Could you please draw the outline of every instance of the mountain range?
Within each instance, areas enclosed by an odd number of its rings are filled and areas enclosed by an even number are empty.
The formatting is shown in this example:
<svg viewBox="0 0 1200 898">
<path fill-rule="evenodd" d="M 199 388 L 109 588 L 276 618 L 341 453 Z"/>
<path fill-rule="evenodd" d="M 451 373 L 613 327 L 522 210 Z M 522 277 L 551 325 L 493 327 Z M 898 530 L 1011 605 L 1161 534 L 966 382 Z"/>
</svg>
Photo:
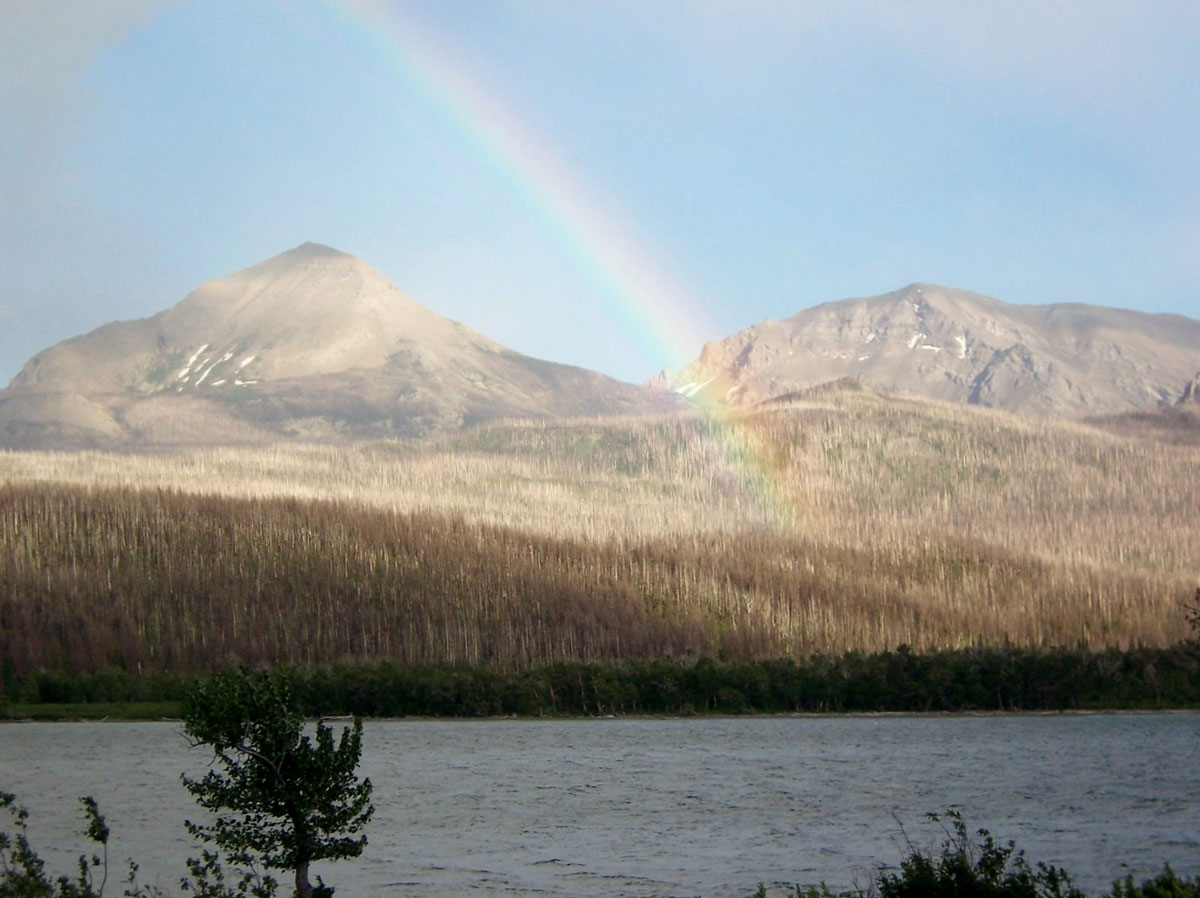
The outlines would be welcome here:
<svg viewBox="0 0 1200 898">
<path fill-rule="evenodd" d="M 1200 363 L 1200 320 L 1081 305 L 1017 306 L 961 290 L 919 283 L 882 296 L 826 303 L 781 321 L 767 320 L 703 347 L 699 357 L 679 372 L 665 371 L 640 386 L 567 365 L 527 357 L 416 304 L 366 262 L 329 247 L 308 243 L 244 270 L 202 285 L 174 306 L 146 319 L 111 323 L 48 348 L 30 359 L 0 396 L 0 445 L 12 448 L 105 448 L 370 438 L 451 430 L 502 417 L 543 418 L 654 413 L 687 403 L 749 405 L 847 376 L 884 392 L 913 394 L 1043 416 L 1090 416 L 1142 411 L 1194 396 Z"/>
<path fill-rule="evenodd" d="M 780 321 L 768 319 L 704 347 L 699 357 L 679 372 L 663 372 L 647 383 L 696 400 L 749 405 L 848 376 L 880 390 L 992 407 L 1037 416 L 1095 416 L 1150 409 L 1179 400 L 1200 367 L 1200 321 L 1176 315 L 1161 315 L 1079 304 L 1015 305 L 961 290 L 919 282 L 884 295 L 825 303 Z"/>
</svg>

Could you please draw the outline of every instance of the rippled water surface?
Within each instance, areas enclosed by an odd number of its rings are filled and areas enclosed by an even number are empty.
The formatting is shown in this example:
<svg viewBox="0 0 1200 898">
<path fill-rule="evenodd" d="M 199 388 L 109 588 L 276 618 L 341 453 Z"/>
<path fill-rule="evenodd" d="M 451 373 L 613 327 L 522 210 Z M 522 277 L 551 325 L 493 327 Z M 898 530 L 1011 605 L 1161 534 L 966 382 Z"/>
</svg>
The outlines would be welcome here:
<svg viewBox="0 0 1200 898">
<path fill-rule="evenodd" d="M 376 811 L 363 857 L 319 870 L 340 896 L 447 896 L 475 894 L 574 898 L 632 896 L 745 896 L 762 880 L 782 895 L 784 883 L 864 884 L 873 872 L 902 858 L 906 836 L 918 845 L 932 844 L 940 832 L 923 819 L 926 812 L 960 806 L 970 823 L 1025 848 L 1030 858 L 1064 865 L 1088 891 L 1104 889 L 1117 876 L 1151 876 L 1167 861 L 1183 872 L 1200 872 L 1200 714 L 948 717 L 809 717 L 442 722 L 396 721 L 366 723 L 362 771 L 374 781 Z M 197 853 L 181 822 L 198 814 L 178 776 L 203 770 L 208 755 L 188 747 L 176 723 L 76 723 L 0 725 L 0 789 L 14 792 L 31 811 L 32 839 L 49 859 L 55 872 L 64 872 L 83 848 L 76 797 L 94 794 L 114 831 L 110 855 L 138 859 L 144 879 L 172 890 L 187 855 Z"/>
</svg>

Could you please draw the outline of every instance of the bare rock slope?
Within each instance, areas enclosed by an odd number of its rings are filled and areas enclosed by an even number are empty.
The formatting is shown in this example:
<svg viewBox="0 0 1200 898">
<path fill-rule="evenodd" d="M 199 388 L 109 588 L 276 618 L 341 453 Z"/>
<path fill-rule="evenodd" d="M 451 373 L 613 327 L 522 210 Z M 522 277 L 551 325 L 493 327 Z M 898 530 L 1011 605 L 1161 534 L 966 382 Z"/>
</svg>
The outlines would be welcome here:
<svg viewBox="0 0 1200 898">
<path fill-rule="evenodd" d="M 46 349 L 29 361 L 0 397 L 0 445 L 12 447 L 100 447 L 261 442 L 282 439 L 324 439 L 420 434 L 501 416 L 553 416 L 630 413 L 662 407 L 662 397 L 590 371 L 526 357 L 418 305 L 363 261 L 325 246 L 306 244 L 257 265 L 201 286 L 176 305 L 148 319 L 113 323 Z"/>
<path fill-rule="evenodd" d="M 1176 403 L 1179 406 L 1191 408 L 1200 408 L 1200 373 L 1197 373 L 1195 377 L 1185 386 Z"/>
<path fill-rule="evenodd" d="M 781 321 L 766 320 L 726 338 L 705 345 L 699 358 L 678 373 L 662 372 L 648 384 L 698 400 L 735 404 L 754 403 L 843 377 L 851 377 L 877 389 L 994 407 L 1024 414 L 1073 416 L 1119 413 L 1174 402 L 1200 366 L 1200 321 L 1176 315 L 1158 315 L 1077 304 L 1019 306 L 960 290 L 928 284 L 914 284 L 885 295 L 826 303 Z"/>
</svg>

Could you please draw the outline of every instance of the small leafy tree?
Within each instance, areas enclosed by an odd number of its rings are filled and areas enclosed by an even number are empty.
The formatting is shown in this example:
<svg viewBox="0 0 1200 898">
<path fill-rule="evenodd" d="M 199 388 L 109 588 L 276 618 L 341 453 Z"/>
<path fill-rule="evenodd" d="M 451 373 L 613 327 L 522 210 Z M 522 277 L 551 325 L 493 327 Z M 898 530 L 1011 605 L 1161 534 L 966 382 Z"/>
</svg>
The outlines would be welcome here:
<svg viewBox="0 0 1200 898">
<path fill-rule="evenodd" d="M 290 686 L 283 674 L 251 673 L 244 670 L 221 674 L 193 688 L 184 701 L 184 730 L 194 745 L 211 746 L 217 767 L 198 780 L 183 776 L 184 785 L 201 806 L 215 815 L 212 824 L 185 823 L 190 833 L 224 851 L 232 862 L 251 867 L 257 861 L 268 869 L 294 871 L 296 898 L 332 895 L 319 876 L 316 888 L 309 881 L 310 863 L 358 857 L 368 841 L 362 831 L 373 814 L 370 780 L 358 778 L 356 771 L 361 752 L 361 720 L 344 729 L 336 745 L 332 729 L 319 722 L 313 739 L 303 732 L 304 721 L 295 708 Z"/>
</svg>

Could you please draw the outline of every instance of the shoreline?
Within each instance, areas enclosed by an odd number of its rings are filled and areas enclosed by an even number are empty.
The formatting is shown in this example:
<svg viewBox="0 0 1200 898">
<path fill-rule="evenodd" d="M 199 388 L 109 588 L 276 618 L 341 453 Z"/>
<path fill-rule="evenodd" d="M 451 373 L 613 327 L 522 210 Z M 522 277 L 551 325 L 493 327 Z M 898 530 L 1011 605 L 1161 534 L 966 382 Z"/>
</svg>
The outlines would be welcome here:
<svg viewBox="0 0 1200 898">
<path fill-rule="evenodd" d="M 450 722 L 473 723 L 498 722 L 558 722 L 642 720 L 671 721 L 787 719 L 925 719 L 948 718 L 1131 716 L 1148 715 L 1200 715 L 1200 707 L 1092 708 L 1010 710 L 989 709 L 922 711 L 788 711 L 774 712 L 758 711 L 745 713 L 625 714 L 587 715 L 583 714 L 459 716 L 445 715 L 418 715 L 363 717 L 364 727 L 376 722 L 441 723 Z M 78 714 L 76 704 L 27 706 L 15 705 L 0 713 L 0 725 L 40 723 L 181 723 L 183 718 L 176 715 L 127 713 L 145 703 L 129 703 L 119 706 L 105 705 L 109 713 Z M 328 722 L 351 721 L 354 717 L 345 715 L 320 715 L 308 719 Z M 13 716 L 26 707 L 37 708 L 31 716 Z M 50 709 L 63 708 L 61 715 Z"/>
</svg>

